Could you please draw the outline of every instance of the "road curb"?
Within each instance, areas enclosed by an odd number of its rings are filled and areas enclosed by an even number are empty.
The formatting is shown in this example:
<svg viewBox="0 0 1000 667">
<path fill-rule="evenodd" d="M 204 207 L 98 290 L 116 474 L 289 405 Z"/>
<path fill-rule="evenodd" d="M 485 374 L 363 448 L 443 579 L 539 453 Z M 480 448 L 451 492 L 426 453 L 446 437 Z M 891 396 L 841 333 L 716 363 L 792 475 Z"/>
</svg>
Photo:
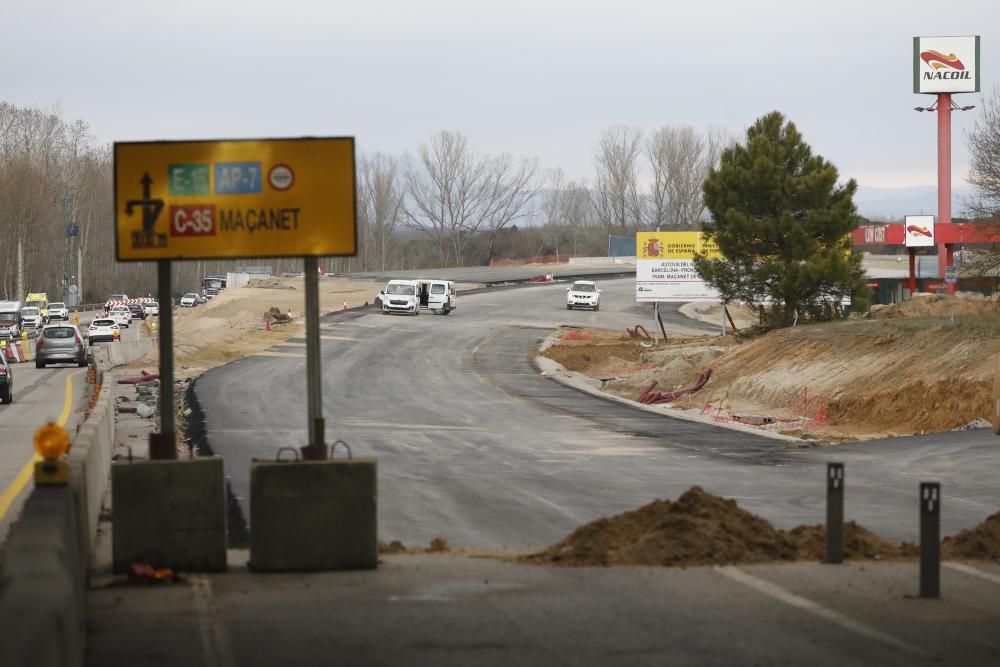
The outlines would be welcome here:
<svg viewBox="0 0 1000 667">
<path fill-rule="evenodd" d="M 721 423 L 709 417 L 687 413 L 664 405 L 648 405 L 607 393 L 601 387 L 601 381 L 589 377 L 581 373 L 567 370 L 563 365 L 539 354 L 532 356 L 532 366 L 542 375 L 565 386 L 604 400 L 621 404 L 634 409 L 658 415 L 665 418 L 705 424 L 721 428 L 760 436 L 783 442 L 801 444 L 808 442 L 796 437 L 776 433 L 736 423 Z M 539 351 L 546 349 L 553 344 L 559 330 L 555 330 L 539 345 Z"/>
</svg>

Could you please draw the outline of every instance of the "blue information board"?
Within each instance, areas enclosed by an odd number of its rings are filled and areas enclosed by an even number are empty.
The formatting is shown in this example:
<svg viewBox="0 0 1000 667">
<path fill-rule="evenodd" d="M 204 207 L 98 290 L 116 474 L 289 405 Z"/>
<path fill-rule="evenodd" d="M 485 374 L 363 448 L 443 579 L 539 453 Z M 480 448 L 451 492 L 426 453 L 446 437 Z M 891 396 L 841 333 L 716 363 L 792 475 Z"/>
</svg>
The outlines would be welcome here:
<svg viewBox="0 0 1000 667">
<path fill-rule="evenodd" d="M 215 177 L 214 182 L 216 194 L 249 194 L 262 193 L 262 173 L 261 162 L 227 162 L 225 163 L 215 163 Z"/>
</svg>

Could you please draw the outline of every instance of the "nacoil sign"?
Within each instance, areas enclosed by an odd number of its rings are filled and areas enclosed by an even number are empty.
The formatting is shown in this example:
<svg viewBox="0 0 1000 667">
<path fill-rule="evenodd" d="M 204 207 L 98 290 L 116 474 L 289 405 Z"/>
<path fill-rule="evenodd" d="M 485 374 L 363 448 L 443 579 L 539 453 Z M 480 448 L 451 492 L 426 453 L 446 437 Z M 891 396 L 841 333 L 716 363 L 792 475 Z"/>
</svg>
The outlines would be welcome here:
<svg viewBox="0 0 1000 667">
<path fill-rule="evenodd" d="M 119 261 L 292 256 L 347 256 L 356 254 L 354 138 L 307 138 L 258 140 L 119 143 L 114 145 L 116 254 Z"/>
<path fill-rule="evenodd" d="M 980 91 L 980 36 L 954 36 L 952 37 L 913 37 L 913 79 L 914 93 L 955 93 Z"/>
</svg>

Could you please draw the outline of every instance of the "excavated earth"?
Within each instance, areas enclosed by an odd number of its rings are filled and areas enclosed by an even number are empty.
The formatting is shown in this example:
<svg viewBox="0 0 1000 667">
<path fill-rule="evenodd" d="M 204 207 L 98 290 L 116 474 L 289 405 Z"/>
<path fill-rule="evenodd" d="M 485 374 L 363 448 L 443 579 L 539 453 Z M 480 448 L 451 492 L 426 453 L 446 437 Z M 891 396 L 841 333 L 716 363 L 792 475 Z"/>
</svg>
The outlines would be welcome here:
<svg viewBox="0 0 1000 667">
<path fill-rule="evenodd" d="M 571 566 L 680 566 L 742 564 L 781 561 L 822 561 L 825 555 L 825 527 L 818 525 L 800 526 L 788 531 L 777 529 L 767 521 L 738 507 L 735 501 L 721 498 L 694 486 L 674 501 L 657 500 L 637 509 L 608 518 L 604 517 L 582 526 L 561 541 L 539 552 L 522 556 L 518 560 L 526 563 Z M 963 531 L 942 541 L 942 554 L 947 559 L 1000 559 L 1000 516 L 999 512 L 974 528 Z M 915 545 L 884 540 L 853 521 L 844 526 L 844 556 L 846 560 L 906 560 L 918 557 L 918 549 Z"/>
<path fill-rule="evenodd" d="M 712 378 L 700 392 L 675 400 L 671 407 L 714 415 L 750 415 L 772 420 L 771 430 L 833 442 L 951 430 L 989 417 L 1000 342 L 1000 309 L 997 301 L 979 296 L 951 297 L 928 295 L 894 306 L 876 308 L 870 318 L 832 323 L 802 325 L 739 341 L 737 336 L 672 338 L 655 350 L 620 332 L 572 330 L 572 340 L 565 335 L 541 353 L 573 370 L 604 381 L 604 390 L 635 401 L 654 381 L 658 392 L 692 386 L 701 371 L 712 368 Z"/>
</svg>

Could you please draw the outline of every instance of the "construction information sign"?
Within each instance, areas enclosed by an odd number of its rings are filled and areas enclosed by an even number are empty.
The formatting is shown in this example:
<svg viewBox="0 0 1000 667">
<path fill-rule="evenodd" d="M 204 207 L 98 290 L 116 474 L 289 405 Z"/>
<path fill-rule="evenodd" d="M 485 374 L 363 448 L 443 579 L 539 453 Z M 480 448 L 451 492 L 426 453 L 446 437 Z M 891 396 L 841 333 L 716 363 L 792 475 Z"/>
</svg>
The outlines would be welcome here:
<svg viewBox="0 0 1000 667">
<path fill-rule="evenodd" d="M 664 302 L 721 301 L 719 293 L 701 279 L 695 269 L 693 260 L 696 252 L 714 259 L 722 257 L 716 244 L 705 239 L 702 232 L 638 232 L 636 238 L 637 265 L 636 280 L 636 302 Z"/>
<path fill-rule="evenodd" d="M 271 257 L 350 256 L 356 254 L 356 236 L 354 141 L 353 137 L 212 141 L 154 142 L 141 143 L 121 142 L 114 144 L 116 257 L 120 261 Z"/>
</svg>

